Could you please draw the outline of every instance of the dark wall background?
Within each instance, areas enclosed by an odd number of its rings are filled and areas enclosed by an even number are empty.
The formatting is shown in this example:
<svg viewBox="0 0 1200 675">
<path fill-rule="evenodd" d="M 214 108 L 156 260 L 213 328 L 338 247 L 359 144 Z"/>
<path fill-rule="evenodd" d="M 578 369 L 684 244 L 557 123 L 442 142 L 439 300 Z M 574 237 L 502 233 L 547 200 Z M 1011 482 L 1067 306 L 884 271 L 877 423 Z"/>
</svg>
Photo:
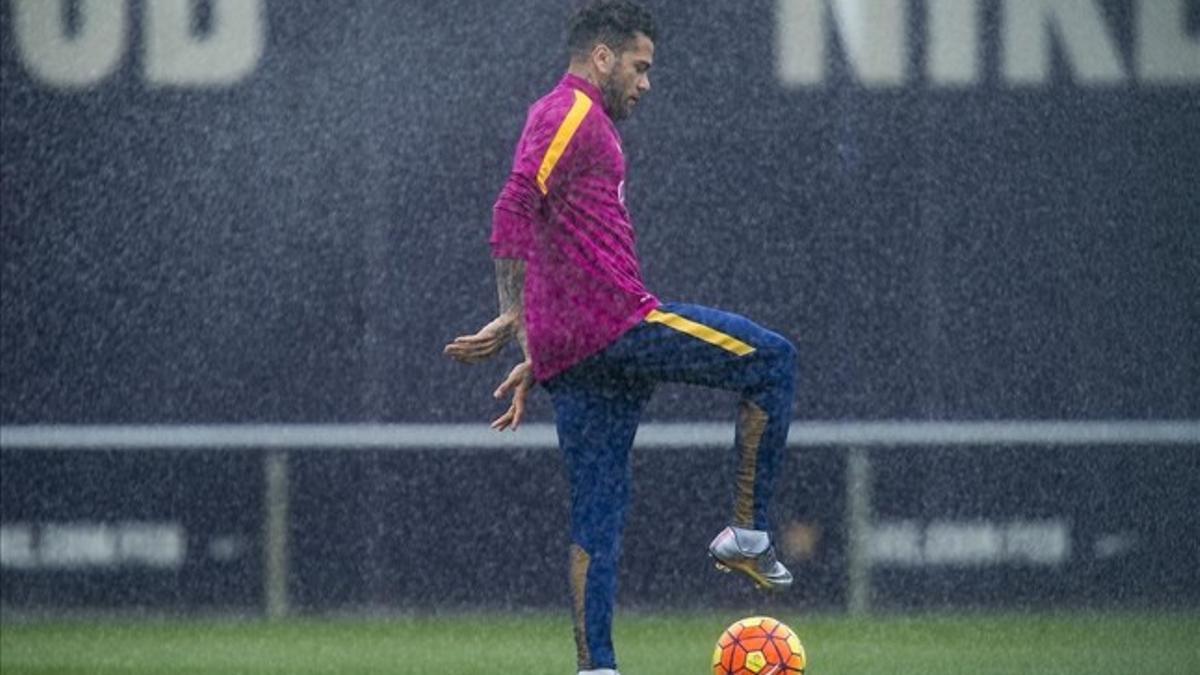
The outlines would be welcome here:
<svg viewBox="0 0 1200 675">
<path fill-rule="evenodd" d="M 562 74 L 564 2 L 368 2 L 344 4 L 299 0 L 266 3 L 266 46 L 255 73 L 229 89 L 153 88 L 142 75 L 142 2 L 131 2 L 130 50 L 111 79 L 78 91 L 53 90 L 29 77 L 12 38 L 12 5 L 1 2 L 3 95 L 0 281 L 0 418 L 5 423 L 479 421 L 496 412 L 488 394 L 508 364 L 461 368 L 439 356 L 444 342 L 485 322 L 495 307 L 487 240 L 491 203 L 505 175 L 526 108 Z M 1195 85 L 1080 86 L 1056 49 L 1050 83 L 1016 89 L 999 76 L 998 3 L 984 2 L 983 81 L 965 89 L 941 89 L 922 79 L 922 12 L 912 9 L 913 83 L 893 90 L 866 89 L 853 80 L 835 43 L 825 87 L 787 90 L 775 79 L 773 2 L 657 2 L 661 32 L 651 95 L 622 130 L 630 166 L 629 198 L 648 284 L 662 297 L 734 309 L 790 336 L 801 348 L 803 373 L 796 409 L 803 418 L 1196 418 L 1200 413 L 1200 93 Z M 670 388 L 657 399 L 651 417 L 731 418 L 726 399 Z M 1127 64 L 1131 56 L 1131 4 L 1101 2 Z M 1185 16 L 1193 39 L 1200 24 L 1200 3 L 1188 2 Z M 548 405 L 540 399 L 534 417 L 549 420 Z"/>
<path fill-rule="evenodd" d="M 1060 559 L 1045 562 L 998 556 L 965 562 L 908 564 L 877 560 L 873 567 L 873 604 L 877 609 L 991 608 L 1058 610 L 1066 608 L 1194 608 L 1200 605 L 1200 494 L 1200 461 L 1193 447 L 1047 447 L 889 449 L 872 452 L 876 523 L 1005 525 L 1014 522 L 1054 522 L 1062 525 L 1067 544 Z M 563 607 L 568 595 L 566 568 L 568 488 L 554 450 L 443 451 L 303 451 L 290 453 L 289 592 L 294 611 Z M 179 565 L 161 569 L 135 564 L 9 566 L 0 577 L 0 601 L 9 610 L 145 608 L 260 612 L 263 606 L 263 472 L 260 452 L 16 451 L 0 453 L 5 489 L 0 492 L 0 512 L 9 524 L 159 522 L 176 524 L 185 531 L 186 552 Z M 726 450 L 644 449 L 634 454 L 635 487 L 620 572 L 622 607 L 697 609 L 717 606 L 834 609 L 845 607 L 847 580 L 845 454 L 841 448 L 811 448 L 789 455 L 772 511 L 781 554 L 803 584 L 772 598 L 713 570 L 704 549 L 727 515 L 734 458 Z"/>
</svg>

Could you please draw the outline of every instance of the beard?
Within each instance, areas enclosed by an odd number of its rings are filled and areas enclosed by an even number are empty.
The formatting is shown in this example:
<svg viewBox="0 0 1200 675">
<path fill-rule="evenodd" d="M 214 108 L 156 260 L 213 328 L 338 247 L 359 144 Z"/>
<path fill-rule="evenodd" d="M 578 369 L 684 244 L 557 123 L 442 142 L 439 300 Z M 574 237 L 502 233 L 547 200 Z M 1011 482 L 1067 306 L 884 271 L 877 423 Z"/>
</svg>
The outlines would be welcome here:
<svg viewBox="0 0 1200 675">
<path fill-rule="evenodd" d="M 614 121 L 620 121 L 629 117 L 631 110 L 625 90 L 615 76 L 606 81 L 601 87 L 605 110 Z"/>
</svg>

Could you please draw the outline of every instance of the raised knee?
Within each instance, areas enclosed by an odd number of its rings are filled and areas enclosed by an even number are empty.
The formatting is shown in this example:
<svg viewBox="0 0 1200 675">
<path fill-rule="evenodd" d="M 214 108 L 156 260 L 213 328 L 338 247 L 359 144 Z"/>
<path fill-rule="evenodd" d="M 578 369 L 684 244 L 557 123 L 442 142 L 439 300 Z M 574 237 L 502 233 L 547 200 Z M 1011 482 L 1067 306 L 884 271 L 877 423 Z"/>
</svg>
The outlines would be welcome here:
<svg viewBox="0 0 1200 675">
<path fill-rule="evenodd" d="M 789 366 L 794 367 L 798 357 L 798 353 L 797 349 L 793 343 L 785 338 L 781 338 L 785 361 Z"/>
<path fill-rule="evenodd" d="M 787 378 L 793 378 L 798 356 L 796 347 L 787 339 L 775 333 L 771 333 L 770 338 L 763 347 L 765 357 L 771 364 L 772 370 L 782 375 L 786 374 Z"/>
<path fill-rule="evenodd" d="M 764 385 L 784 397 L 789 397 L 795 388 L 795 384 L 797 360 L 797 350 L 791 342 L 782 336 L 772 334 L 772 338 L 765 347 L 765 360 Z"/>
</svg>

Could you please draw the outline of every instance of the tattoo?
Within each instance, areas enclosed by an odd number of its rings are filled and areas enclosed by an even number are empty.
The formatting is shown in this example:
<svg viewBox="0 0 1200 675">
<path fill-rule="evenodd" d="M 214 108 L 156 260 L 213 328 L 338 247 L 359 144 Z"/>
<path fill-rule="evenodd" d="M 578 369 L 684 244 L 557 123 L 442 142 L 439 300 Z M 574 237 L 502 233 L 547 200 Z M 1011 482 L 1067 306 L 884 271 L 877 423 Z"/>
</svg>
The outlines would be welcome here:
<svg viewBox="0 0 1200 675">
<path fill-rule="evenodd" d="M 501 314 L 513 311 L 519 314 L 523 313 L 523 292 L 525 273 L 525 261 L 514 259 L 495 259 L 495 270 L 499 300 L 499 308 Z"/>
<path fill-rule="evenodd" d="M 523 295 L 526 265 L 524 260 L 514 259 L 495 259 L 495 266 L 500 314 L 512 313 L 515 318 L 515 334 L 524 354 L 528 357 L 528 352 L 523 313 Z"/>
</svg>

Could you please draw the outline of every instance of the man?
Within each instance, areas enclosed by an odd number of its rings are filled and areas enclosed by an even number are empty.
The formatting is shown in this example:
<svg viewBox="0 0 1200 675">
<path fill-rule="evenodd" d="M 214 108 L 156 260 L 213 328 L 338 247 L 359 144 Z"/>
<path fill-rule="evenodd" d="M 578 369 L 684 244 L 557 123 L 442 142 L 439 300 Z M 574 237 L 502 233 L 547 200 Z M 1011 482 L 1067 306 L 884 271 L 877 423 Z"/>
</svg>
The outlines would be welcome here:
<svg viewBox="0 0 1200 675">
<path fill-rule="evenodd" d="M 708 549 L 720 568 L 742 572 L 762 588 L 781 589 L 792 584 L 791 573 L 777 561 L 768 531 L 767 509 L 776 468 L 786 441 L 793 403 L 795 351 L 788 341 L 742 317 L 695 305 L 662 304 L 644 286 L 635 250 L 634 232 L 624 202 L 625 164 L 615 123 L 629 116 L 649 90 L 656 32 L 650 13 L 628 0 L 600 0 L 584 6 L 569 23 L 570 65 L 559 85 L 532 106 L 516 150 L 513 169 L 494 206 L 491 242 L 498 285 L 500 315 L 473 335 L 456 338 L 444 351 L 467 364 L 486 360 L 515 338 L 526 355 L 496 390 L 495 398 L 512 397 L 509 408 L 491 427 L 515 430 L 523 420 L 526 399 L 535 381 L 550 392 L 571 489 L 570 578 L 580 673 L 616 674 L 611 629 L 620 541 L 630 494 L 629 453 L 643 408 L 658 382 L 683 382 L 736 391 L 742 394 L 734 441 L 739 455 L 732 524 L 717 535 Z"/>
</svg>

